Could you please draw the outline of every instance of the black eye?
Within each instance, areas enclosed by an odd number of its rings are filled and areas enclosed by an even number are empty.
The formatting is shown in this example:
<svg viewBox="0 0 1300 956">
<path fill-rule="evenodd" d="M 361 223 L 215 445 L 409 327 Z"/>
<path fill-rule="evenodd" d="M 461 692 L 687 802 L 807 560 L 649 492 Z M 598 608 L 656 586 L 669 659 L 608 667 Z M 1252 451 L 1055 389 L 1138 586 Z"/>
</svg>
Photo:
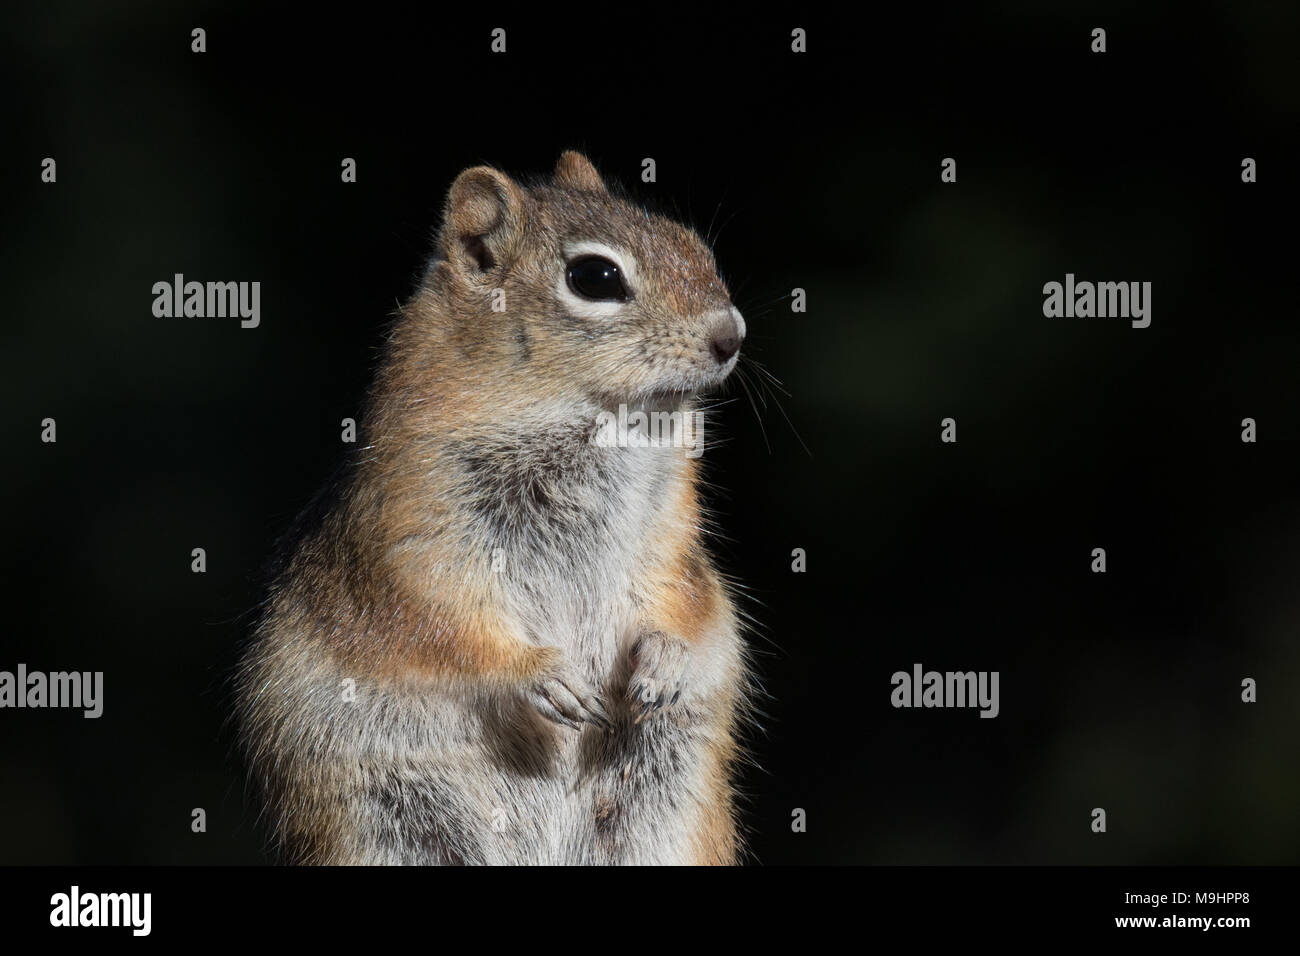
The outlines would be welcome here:
<svg viewBox="0 0 1300 956">
<path fill-rule="evenodd" d="M 574 260 L 567 265 L 567 280 L 570 288 L 581 297 L 595 301 L 613 301 L 622 302 L 627 300 L 628 294 L 617 265 L 609 260 L 596 256 L 586 256 Z"/>
</svg>

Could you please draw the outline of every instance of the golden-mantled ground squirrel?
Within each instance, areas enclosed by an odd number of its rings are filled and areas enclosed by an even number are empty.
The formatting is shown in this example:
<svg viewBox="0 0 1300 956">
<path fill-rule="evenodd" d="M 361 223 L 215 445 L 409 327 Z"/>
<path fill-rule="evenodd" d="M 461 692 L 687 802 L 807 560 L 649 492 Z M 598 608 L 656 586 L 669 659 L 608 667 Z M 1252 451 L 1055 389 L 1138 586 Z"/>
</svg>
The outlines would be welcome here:
<svg viewBox="0 0 1300 956">
<path fill-rule="evenodd" d="M 238 681 L 240 736 L 279 848 L 290 861 L 309 863 L 732 863 L 739 852 L 731 778 L 747 681 L 736 611 L 704 545 L 696 459 L 690 448 L 595 440 L 599 423 L 620 410 L 694 413 L 696 393 L 720 384 L 733 369 L 746 330 L 706 245 L 693 231 L 616 196 L 585 157 L 568 151 L 547 183 L 525 186 L 489 166 L 466 169 L 449 189 L 436 257 L 416 295 L 400 310 L 367 404 L 356 455 L 294 528 Z"/>
</svg>

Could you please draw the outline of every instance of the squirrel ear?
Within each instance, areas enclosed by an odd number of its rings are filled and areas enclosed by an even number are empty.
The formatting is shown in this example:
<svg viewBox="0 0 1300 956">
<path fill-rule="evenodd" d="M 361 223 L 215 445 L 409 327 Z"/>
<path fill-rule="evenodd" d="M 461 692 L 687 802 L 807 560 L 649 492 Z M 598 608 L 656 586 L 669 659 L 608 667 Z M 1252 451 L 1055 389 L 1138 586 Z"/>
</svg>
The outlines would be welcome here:
<svg viewBox="0 0 1300 956">
<path fill-rule="evenodd" d="M 555 170 L 555 177 L 558 184 L 571 189 L 590 191 L 605 191 L 606 186 L 593 164 L 581 153 L 574 151 L 565 151 L 560 157 Z"/>
<path fill-rule="evenodd" d="M 488 166 L 477 166 L 462 171 L 453 183 L 447 197 L 440 243 L 444 256 L 456 267 L 471 275 L 489 271 L 511 258 L 517 241 L 523 230 L 524 192 L 509 176 Z"/>
</svg>

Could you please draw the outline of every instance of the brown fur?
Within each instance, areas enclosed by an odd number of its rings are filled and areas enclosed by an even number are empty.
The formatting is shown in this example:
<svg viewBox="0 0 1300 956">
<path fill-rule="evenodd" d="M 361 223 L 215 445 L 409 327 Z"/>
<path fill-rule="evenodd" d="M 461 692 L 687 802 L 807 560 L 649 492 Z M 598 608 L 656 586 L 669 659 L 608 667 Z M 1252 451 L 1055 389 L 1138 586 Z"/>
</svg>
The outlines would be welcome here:
<svg viewBox="0 0 1300 956">
<path fill-rule="evenodd" d="M 296 531 L 240 677 L 240 719 L 245 748 L 277 839 L 289 859 L 301 862 L 734 862 L 738 848 L 730 785 L 745 675 L 735 613 L 702 541 L 696 462 L 674 449 L 612 449 L 592 446 L 592 413 L 618 402 L 693 411 L 691 396 L 731 370 L 709 354 L 710 335 L 739 322 L 709 251 L 692 231 L 614 197 L 585 156 L 565 153 L 550 184 L 526 188 L 488 166 L 465 170 L 450 188 L 439 243 L 441 258 L 397 320 L 361 426 L 365 442 L 317 521 Z M 570 314 L 556 290 L 565 268 L 562 250 L 575 241 L 600 242 L 635 261 L 635 294 L 610 318 Z M 339 690 L 350 680 L 357 691 L 351 702 Z M 501 290 L 506 310 L 491 308 Z"/>
</svg>

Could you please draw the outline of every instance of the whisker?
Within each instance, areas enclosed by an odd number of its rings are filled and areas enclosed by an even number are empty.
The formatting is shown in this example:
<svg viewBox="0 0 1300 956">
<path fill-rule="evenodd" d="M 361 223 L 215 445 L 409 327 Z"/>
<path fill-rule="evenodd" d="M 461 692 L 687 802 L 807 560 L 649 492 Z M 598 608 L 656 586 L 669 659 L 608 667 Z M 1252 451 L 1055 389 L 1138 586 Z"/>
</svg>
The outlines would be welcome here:
<svg viewBox="0 0 1300 956">
<path fill-rule="evenodd" d="M 746 371 L 741 365 L 736 366 L 737 380 L 745 392 L 754 411 L 755 417 L 759 425 L 767 451 L 771 454 L 772 450 L 762 418 L 746 375 Z"/>
</svg>

